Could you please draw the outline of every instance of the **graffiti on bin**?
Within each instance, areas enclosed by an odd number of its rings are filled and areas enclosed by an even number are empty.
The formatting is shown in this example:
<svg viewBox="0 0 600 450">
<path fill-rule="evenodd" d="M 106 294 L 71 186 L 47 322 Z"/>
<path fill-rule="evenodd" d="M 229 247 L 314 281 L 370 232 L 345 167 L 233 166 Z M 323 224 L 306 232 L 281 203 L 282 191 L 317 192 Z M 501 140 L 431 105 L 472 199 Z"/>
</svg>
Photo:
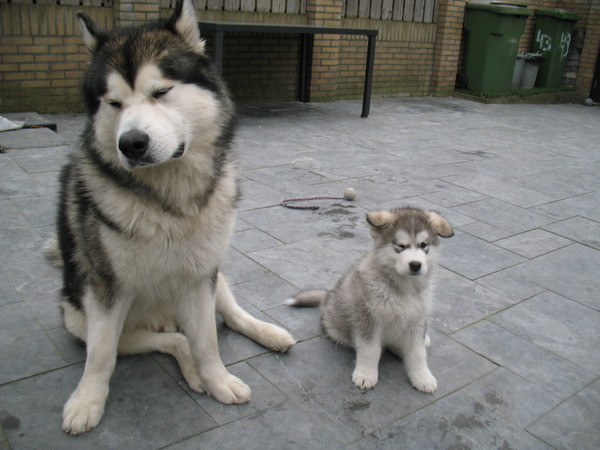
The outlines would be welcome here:
<svg viewBox="0 0 600 450">
<path fill-rule="evenodd" d="M 536 40 L 539 46 L 539 50 L 543 52 L 547 52 L 551 50 L 552 48 L 552 42 L 551 37 L 547 34 L 542 33 L 542 32 L 541 28 L 537 33 Z"/>
<path fill-rule="evenodd" d="M 566 58 L 566 57 L 568 53 L 571 40 L 571 34 L 567 32 L 563 32 L 561 36 L 560 49 L 561 47 L 561 59 Z"/>
<path fill-rule="evenodd" d="M 543 33 L 541 29 L 537 31 L 536 40 L 539 47 L 539 51 L 544 52 L 549 52 L 552 48 L 552 39 L 550 35 Z M 566 58 L 569 50 L 571 39 L 571 34 L 568 32 L 564 32 L 561 34 L 559 48 L 560 46 L 560 58 L 562 59 Z"/>
</svg>

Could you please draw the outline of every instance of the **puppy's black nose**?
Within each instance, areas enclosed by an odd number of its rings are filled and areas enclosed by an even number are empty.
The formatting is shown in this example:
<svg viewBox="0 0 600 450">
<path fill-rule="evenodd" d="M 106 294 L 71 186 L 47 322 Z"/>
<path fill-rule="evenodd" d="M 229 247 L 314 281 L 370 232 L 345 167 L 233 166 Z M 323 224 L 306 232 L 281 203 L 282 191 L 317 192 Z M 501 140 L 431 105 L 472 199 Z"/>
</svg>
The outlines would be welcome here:
<svg viewBox="0 0 600 450">
<path fill-rule="evenodd" d="M 409 263 L 409 267 L 411 271 L 411 272 L 415 273 L 419 272 L 422 266 L 423 265 L 419 262 L 415 261 Z"/>
<path fill-rule="evenodd" d="M 145 132 L 134 129 L 123 134 L 120 138 L 118 144 L 119 149 L 123 154 L 125 156 L 130 159 L 137 159 L 144 155 L 148 148 L 149 141 L 149 137 Z"/>
</svg>

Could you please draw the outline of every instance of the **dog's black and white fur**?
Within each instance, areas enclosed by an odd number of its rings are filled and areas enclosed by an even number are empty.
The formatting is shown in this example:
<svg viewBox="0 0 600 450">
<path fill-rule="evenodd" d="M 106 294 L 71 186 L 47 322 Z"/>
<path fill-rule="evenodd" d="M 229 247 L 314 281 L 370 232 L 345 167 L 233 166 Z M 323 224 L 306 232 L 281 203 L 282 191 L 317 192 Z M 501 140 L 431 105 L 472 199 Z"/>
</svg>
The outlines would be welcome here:
<svg viewBox="0 0 600 450">
<path fill-rule="evenodd" d="M 269 348 L 285 352 L 295 343 L 291 336 L 282 328 L 256 320 L 238 306 L 219 268 L 233 228 L 238 190 L 229 151 L 233 132 L 234 108 L 225 86 L 204 52 L 191 0 L 180 0 L 169 20 L 110 32 L 100 29 L 85 13 L 78 14 L 85 42 L 92 56 L 84 83 L 84 94 L 88 115 L 82 146 L 62 172 L 58 225 L 58 241 L 64 272 L 64 326 L 87 345 L 87 358 L 82 379 L 63 409 L 63 430 L 76 435 L 96 427 L 102 416 L 117 355 L 154 351 L 170 353 L 177 359 L 184 377 L 194 391 L 207 392 L 223 404 L 244 403 L 252 399 L 249 387 L 225 369 L 218 352 L 215 310 L 223 316 L 225 324 Z"/>
</svg>

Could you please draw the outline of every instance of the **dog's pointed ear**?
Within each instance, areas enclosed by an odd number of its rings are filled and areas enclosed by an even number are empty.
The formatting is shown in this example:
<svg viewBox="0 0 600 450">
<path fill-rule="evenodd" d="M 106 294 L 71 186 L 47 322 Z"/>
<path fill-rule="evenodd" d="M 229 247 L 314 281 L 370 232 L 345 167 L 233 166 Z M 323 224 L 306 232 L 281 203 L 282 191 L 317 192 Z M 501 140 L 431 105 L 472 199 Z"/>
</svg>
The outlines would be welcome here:
<svg viewBox="0 0 600 450">
<path fill-rule="evenodd" d="M 448 221 L 435 211 L 431 211 L 427 214 L 429 215 L 429 219 L 435 230 L 439 236 L 446 238 L 452 237 L 454 234 L 453 228 Z"/>
<path fill-rule="evenodd" d="M 106 39 L 107 32 L 96 24 L 88 15 L 82 12 L 77 12 L 77 18 L 80 25 L 84 42 L 90 53 L 94 53 Z"/>
<path fill-rule="evenodd" d="M 379 229 L 390 223 L 392 220 L 392 214 L 387 211 L 380 211 L 376 212 L 369 212 L 367 215 L 367 221 L 373 229 Z"/>
<path fill-rule="evenodd" d="M 192 0 L 178 0 L 175 7 L 174 12 L 170 19 L 168 20 L 168 24 L 199 54 L 204 54 L 205 42 L 200 36 L 194 5 Z"/>
</svg>

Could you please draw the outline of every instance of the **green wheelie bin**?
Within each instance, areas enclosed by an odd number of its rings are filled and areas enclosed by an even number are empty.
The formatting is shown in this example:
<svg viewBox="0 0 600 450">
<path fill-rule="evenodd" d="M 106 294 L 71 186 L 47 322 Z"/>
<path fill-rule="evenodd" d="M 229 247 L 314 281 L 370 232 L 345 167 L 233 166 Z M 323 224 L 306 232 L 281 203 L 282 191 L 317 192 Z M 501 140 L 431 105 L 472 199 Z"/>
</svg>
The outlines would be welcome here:
<svg viewBox="0 0 600 450">
<path fill-rule="evenodd" d="M 550 88 L 561 88 L 562 76 L 570 45 L 572 32 L 575 22 L 580 18 L 574 13 L 560 9 L 539 9 L 534 11 L 536 22 L 534 48 L 534 52 L 539 52 L 544 54 L 545 60 L 540 66 L 536 82 L 536 86 Z"/>
<path fill-rule="evenodd" d="M 466 3 L 464 27 L 467 31 L 467 48 L 464 66 L 468 89 L 481 92 L 505 92 L 510 90 L 520 38 L 524 31 L 527 18 L 532 15 L 533 11 L 518 4 L 503 3 L 495 4 Z"/>
</svg>

